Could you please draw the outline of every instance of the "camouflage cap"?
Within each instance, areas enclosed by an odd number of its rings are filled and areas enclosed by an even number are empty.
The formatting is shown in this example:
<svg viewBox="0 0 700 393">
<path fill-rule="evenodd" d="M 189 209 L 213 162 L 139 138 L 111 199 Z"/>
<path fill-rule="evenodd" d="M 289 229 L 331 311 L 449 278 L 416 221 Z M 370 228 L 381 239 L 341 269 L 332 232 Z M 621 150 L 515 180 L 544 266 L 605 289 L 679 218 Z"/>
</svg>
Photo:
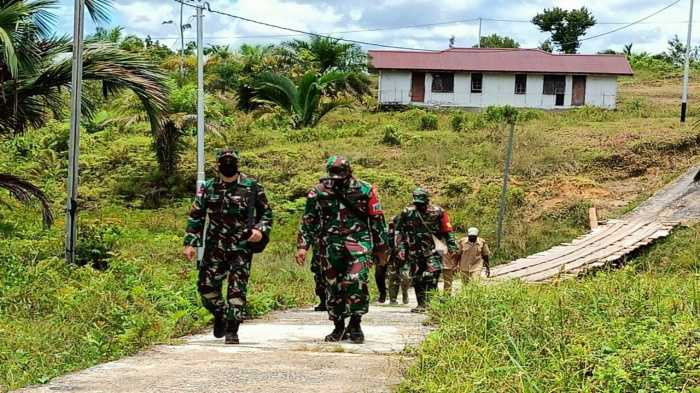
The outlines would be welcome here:
<svg viewBox="0 0 700 393">
<path fill-rule="evenodd" d="M 239 155 L 238 151 L 235 150 L 230 148 L 225 148 L 217 152 L 217 161 L 221 161 L 225 158 L 230 157 L 237 161 L 239 160 Z"/>
<path fill-rule="evenodd" d="M 334 155 L 334 156 L 329 157 L 326 163 L 326 169 L 330 178 L 337 179 L 343 179 L 349 177 L 352 173 L 351 166 L 349 161 L 343 157 Z"/>
<path fill-rule="evenodd" d="M 424 189 L 420 187 L 419 187 L 414 190 L 412 194 L 413 198 L 413 203 L 417 203 L 428 204 L 429 202 L 429 193 Z"/>
</svg>

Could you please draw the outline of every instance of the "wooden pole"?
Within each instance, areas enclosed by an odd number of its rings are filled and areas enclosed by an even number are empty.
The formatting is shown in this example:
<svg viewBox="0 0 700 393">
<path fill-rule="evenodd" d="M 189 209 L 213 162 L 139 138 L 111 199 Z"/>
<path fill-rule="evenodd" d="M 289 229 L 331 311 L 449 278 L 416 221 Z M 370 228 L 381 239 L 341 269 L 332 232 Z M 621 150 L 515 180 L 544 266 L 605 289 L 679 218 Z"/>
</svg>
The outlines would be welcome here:
<svg viewBox="0 0 700 393">
<path fill-rule="evenodd" d="M 598 226 L 598 221 L 597 210 L 595 207 L 591 207 L 590 209 L 589 207 L 589 217 L 590 229 L 592 230 L 597 228 Z"/>
<path fill-rule="evenodd" d="M 509 177 L 509 170 L 512 157 L 513 144 L 514 140 L 514 130 L 515 124 L 514 122 L 510 124 L 510 128 L 507 146 L 505 165 L 504 170 L 502 190 L 497 225 L 497 230 L 496 249 L 500 249 L 500 247 L 502 236 L 503 224 L 506 208 Z"/>
</svg>

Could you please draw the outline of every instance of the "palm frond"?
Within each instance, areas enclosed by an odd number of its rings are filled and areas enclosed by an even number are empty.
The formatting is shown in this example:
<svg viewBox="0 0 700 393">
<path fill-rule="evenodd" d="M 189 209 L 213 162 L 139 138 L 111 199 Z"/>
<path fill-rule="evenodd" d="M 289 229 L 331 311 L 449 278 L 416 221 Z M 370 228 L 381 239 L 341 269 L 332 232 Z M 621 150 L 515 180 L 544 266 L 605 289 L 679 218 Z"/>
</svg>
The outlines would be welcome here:
<svg viewBox="0 0 700 393">
<path fill-rule="evenodd" d="M 260 75 L 257 81 L 256 92 L 260 101 L 272 103 L 278 105 L 291 113 L 295 112 L 296 102 L 298 95 L 298 91 L 293 82 L 287 77 L 280 75 L 267 72 Z"/>
<path fill-rule="evenodd" d="M 89 13 L 93 21 L 97 24 L 108 22 L 110 19 L 110 13 L 112 6 L 112 0 L 84 0 L 85 6 Z"/>
<path fill-rule="evenodd" d="M 53 216 L 50 204 L 46 196 L 43 191 L 31 183 L 27 181 L 10 174 L 0 173 L 0 188 L 7 189 L 12 196 L 22 203 L 28 203 L 32 198 L 36 198 L 41 203 L 42 207 L 43 222 L 46 227 L 50 227 L 53 222 Z"/>
</svg>

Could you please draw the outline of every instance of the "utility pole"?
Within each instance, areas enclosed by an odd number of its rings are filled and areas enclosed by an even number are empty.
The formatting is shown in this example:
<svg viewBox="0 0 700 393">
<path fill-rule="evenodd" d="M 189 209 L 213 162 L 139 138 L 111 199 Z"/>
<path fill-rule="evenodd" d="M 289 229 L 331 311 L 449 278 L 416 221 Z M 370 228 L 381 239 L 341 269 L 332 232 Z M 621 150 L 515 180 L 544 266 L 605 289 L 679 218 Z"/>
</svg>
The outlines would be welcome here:
<svg viewBox="0 0 700 393">
<path fill-rule="evenodd" d="M 505 165 L 503 178 L 503 182 L 497 226 L 497 232 L 496 249 L 500 249 L 502 234 L 503 223 L 504 219 L 507 200 L 507 195 L 509 179 L 509 170 L 512 157 L 513 144 L 514 140 L 514 131 L 515 123 L 511 121 L 507 147 Z"/>
<path fill-rule="evenodd" d="M 204 66 L 203 43 L 203 10 L 204 4 L 197 4 L 197 35 L 196 39 L 197 53 L 197 191 L 204 185 L 205 180 L 204 159 L 205 126 L 204 111 Z M 204 250 L 202 246 L 198 250 L 198 261 L 202 260 Z"/>
<path fill-rule="evenodd" d="M 689 67 L 691 48 L 692 19 L 693 17 L 693 5 L 694 1 L 690 0 L 690 6 L 688 26 L 686 53 L 684 65 L 683 90 L 682 95 L 681 112 L 681 116 L 680 120 L 682 123 L 685 122 L 686 117 L 687 105 L 688 85 L 689 73 Z"/>
<path fill-rule="evenodd" d="M 184 77 L 184 36 L 183 15 L 183 11 L 184 3 L 180 1 L 180 20 L 179 27 L 181 39 L 180 65 L 180 70 L 179 68 L 181 81 Z"/>
<path fill-rule="evenodd" d="M 77 240 L 77 201 L 79 177 L 80 120 L 81 112 L 81 94 L 83 59 L 83 34 L 84 0 L 74 0 L 74 20 L 71 89 L 70 103 L 71 107 L 71 118 L 69 140 L 69 155 L 67 189 L 66 222 L 65 257 L 68 264 L 74 263 L 75 257 L 75 248 Z"/>
<path fill-rule="evenodd" d="M 477 19 L 479 20 L 478 35 L 478 40 L 477 47 L 480 48 L 481 48 L 481 44 L 482 26 L 482 18 L 480 17 Z"/>
</svg>

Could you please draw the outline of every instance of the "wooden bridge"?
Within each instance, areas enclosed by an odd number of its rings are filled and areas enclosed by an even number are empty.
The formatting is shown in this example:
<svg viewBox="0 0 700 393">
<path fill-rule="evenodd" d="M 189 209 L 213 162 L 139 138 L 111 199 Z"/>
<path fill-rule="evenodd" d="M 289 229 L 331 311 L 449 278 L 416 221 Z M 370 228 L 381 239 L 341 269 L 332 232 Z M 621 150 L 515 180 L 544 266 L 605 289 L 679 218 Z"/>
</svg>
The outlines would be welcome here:
<svg viewBox="0 0 700 393">
<path fill-rule="evenodd" d="M 672 183 L 658 192 L 635 210 L 619 219 L 609 221 L 571 242 L 560 245 L 547 250 L 491 269 L 491 279 L 496 280 L 518 279 L 530 282 L 540 282 L 575 276 L 594 268 L 621 261 L 637 250 L 660 238 L 666 237 L 675 226 L 700 221 L 700 165 L 696 165 Z"/>
</svg>

